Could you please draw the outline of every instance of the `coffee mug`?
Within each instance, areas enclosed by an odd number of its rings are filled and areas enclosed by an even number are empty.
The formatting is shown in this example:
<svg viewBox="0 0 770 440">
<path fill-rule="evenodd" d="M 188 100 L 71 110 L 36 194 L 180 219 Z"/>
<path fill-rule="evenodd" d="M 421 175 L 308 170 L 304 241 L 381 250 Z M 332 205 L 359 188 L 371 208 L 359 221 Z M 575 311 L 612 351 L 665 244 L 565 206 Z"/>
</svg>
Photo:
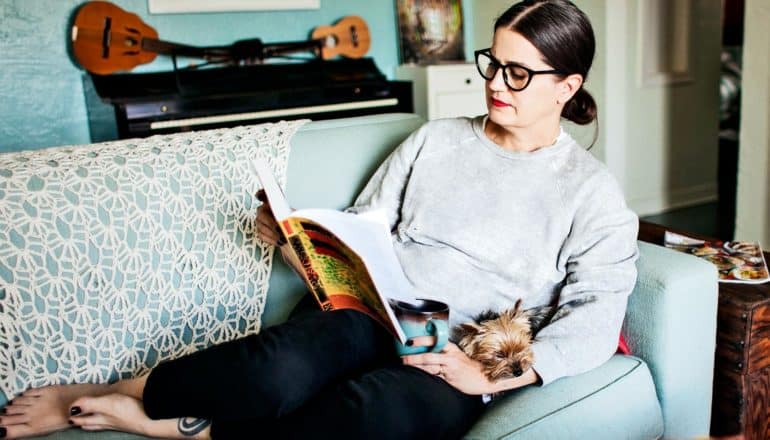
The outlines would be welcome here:
<svg viewBox="0 0 770 440">
<path fill-rule="evenodd" d="M 395 300 L 392 304 L 394 313 L 408 340 L 420 336 L 436 336 L 436 343 L 433 347 L 423 346 L 408 346 L 395 340 L 396 352 L 401 356 L 430 352 L 440 352 L 446 344 L 448 339 L 448 328 L 449 308 L 447 304 L 439 301 L 424 299 L 418 299 L 414 304 Z"/>
</svg>

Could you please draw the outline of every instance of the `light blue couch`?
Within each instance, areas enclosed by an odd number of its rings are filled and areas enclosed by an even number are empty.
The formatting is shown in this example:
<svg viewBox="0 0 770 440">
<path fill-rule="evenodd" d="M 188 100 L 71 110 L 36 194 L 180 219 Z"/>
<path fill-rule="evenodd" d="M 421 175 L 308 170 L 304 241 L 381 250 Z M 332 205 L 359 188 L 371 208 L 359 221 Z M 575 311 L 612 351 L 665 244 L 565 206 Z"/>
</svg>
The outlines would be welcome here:
<svg viewBox="0 0 770 440">
<path fill-rule="evenodd" d="M 709 428 L 716 324 L 717 290 L 716 271 L 699 259 L 640 242 L 639 276 L 636 288 L 630 298 L 623 332 L 635 356 L 617 355 L 601 367 L 579 376 L 559 380 L 545 387 L 527 387 L 491 404 L 484 415 L 465 437 L 472 439 L 649 439 L 659 438 L 686 439 L 707 436 Z M 289 160 L 287 195 L 294 207 L 324 207 L 341 208 L 349 205 L 378 165 L 396 145 L 423 122 L 418 116 L 404 114 L 391 114 L 308 123 L 295 135 Z M 267 326 L 282 322 L 305 290 L 298 278 L 277 258 L 273 268 L 263 321 Z M 135 438 L 120 432 L 88 433 L 70 430 L 51 437 L 69 439 Z"/>
</svg>

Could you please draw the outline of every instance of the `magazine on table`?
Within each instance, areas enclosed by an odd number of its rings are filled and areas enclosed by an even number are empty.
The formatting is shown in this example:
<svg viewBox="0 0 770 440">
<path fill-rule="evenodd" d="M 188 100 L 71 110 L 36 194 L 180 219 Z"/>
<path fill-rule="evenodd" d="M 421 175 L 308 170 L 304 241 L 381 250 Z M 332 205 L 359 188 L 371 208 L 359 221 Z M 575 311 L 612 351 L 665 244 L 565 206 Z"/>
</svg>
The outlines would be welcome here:
<svg viewBox="0 0 770 440">
<path fill-rule="evenodd" d="M 767 264 L 759 242 L 733 241 L 713 241 L 701 240 L 667 231 L 664 235 L 664 246 L 697 256 L 714 264 L 717 268 L 720 282 L 758 284 L 770 281 Z"/>
<path fill-rule="evenodd" d="M 324 311 L 349 308 L 367 313 L 384 326 L 403 344 L 407 339 L 393 312 L 390 301 L 417 302 L 411 294 L 413 289 L 403 272 L 392 245 L 390 227 L 383 211 L 374 211 L 358 214 L 349 213 L 331 209 L 308 209 L 292 210 L 274 175 L 265 162 L 254 159 L 253 165 L 264 190 L 273 213 L 291 250 L 287 256 L 289 265 L 295 269 Z"/>
</svg>

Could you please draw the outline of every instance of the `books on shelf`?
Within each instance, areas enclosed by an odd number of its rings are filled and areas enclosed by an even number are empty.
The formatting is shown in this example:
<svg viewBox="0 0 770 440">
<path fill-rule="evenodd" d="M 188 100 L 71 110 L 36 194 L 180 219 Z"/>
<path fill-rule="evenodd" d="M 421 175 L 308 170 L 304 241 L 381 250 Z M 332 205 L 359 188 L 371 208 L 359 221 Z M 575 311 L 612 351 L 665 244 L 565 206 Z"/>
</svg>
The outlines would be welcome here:
<svg viewBox="0 0 770 440">
<path fill-rule="evenodd" d="M 696 256 L 712 263 L 717 267 L 720 282 L 757 284 L 770 281 L 767 264 L 759 242 L 733 241 L 712 241 L 702 240 L 666 231 L 664 237 L 664 246 Z"/>
</svg>

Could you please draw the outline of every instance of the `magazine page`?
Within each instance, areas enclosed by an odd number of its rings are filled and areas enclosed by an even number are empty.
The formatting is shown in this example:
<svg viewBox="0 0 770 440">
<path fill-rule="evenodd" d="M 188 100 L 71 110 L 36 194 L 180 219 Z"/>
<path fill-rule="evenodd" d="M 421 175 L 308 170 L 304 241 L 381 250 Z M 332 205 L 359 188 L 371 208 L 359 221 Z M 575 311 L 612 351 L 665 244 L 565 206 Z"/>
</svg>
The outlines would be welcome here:
<svg viewBox="0 0 770 440">
<path fill-rule="evenodd" d="M 257 175 L 269 201 L 271 209 L 276 219 L 284 219 L 288 217 L 292 211 L 283 191 L 277 181 L 272 171 L 264 160 L 256 159 L 250 163 L 252 169 Z"/>
<path fill-rule="evenodd" d="M 388 298 L 412 303 L 416 300 L 411 294 L 412 288 L 401 267 L 393 248 L 390 231 L 385 214 L 379 210 L 360 215 L 338 211 L 323 209 L 303 209 L 294 212 L 291 217 L 308 219 L 323 226 L 335 235 L 361 258 L 377 289 Z"/>
<path fill-rule="evenodd" d="M 385 214 L 377 211 L 369 212 L 359 215 L 328 209 L 307 209 L 292 211 L 272 172 L 264 161 L 257 159 L 250 163 L 262 185 L 272 209 L 290 243 L 295 255 L 305 272 L 302 277 L 309 289 L 314 293 L 321 304 L 327 303 L 334 304 L 330 297 L 334 294 L 342 293 L 358 299 L 382 318 L 403 344 L 406 338 L 390 306 L 389 300 L 415 303 L 411 285 L 407 280 L 393 249 L 389 227 Z M 343 306 L 360 309 L 352 300 Z M 343 305 L 338 303 L 345 298 L 335 298 L 338 307 Z M 301 230 L 303 239 L 295 234 Z M 323 226 L 313 228 L 312 223 Z"/>
<path fill-rule="evenodd" d="M 326 311 L 335 309 L 350 308 L 369 314 L 392 332 L 395 336 L 400 338 L 403 332 L 400 326 L 395 325 L 385 298 L 380 296 L 362 259 L 335 235 L 322 226 L 310 220 L 293 216 L 282 222 L 282 228 L 287 232 L 289 243 L 298 256 L 300 264 L 308 275 L 306 282 L 315 295 L 322 309 Z"/>
<path fill-rule="evenodd" d="M 309 220 L 322 226 L 348 248 L 345 252 L 349 252 L 361 261 L 362 267 L 357 269 L 356 277 L 371 280 L 376 295 L 388 319 L 397 330 L 399 339 L 403 335 L 388 300 L 394 300 L 412 303 L 417 302 L 412 293 L 412 287 L 405 275 L 395 254 L 387 221 L 384 213 L 375 211 L 360 215 L 325 209 L 302 209 L 294 212 L 290 218 Z M 406 342 L 404 336 L 402 342 Z"/>
<path fill-rule="evenodd" d="M 770 281 L 770 274 L 760 244 L 755 242 L 736 241 L 728 242 L 700 240 L 666 231 L 664 237 L 664 246 L 697 256 L 710 262 L 717 267 L 720 282 L 756 284 Z"/>
</svg>

